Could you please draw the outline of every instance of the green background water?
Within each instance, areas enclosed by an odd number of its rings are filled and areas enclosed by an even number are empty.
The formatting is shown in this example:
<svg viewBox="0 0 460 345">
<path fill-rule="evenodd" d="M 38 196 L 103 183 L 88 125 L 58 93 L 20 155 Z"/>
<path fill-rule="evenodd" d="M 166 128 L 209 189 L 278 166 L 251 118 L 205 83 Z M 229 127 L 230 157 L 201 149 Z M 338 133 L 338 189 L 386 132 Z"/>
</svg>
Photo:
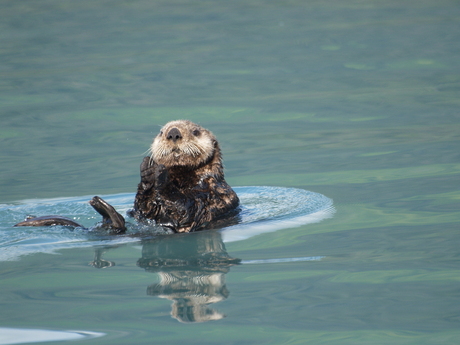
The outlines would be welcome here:
<svg viewBox="0 0 460 345">
<path fill-rule="evenodd" d="M 109 251 L 106 259 L 116 261 L 116 266 L 101 271 L 87 265 L 94 255 L 94 248 L 62 250 L 59 255 L 36 254 L 0 264 L 2 303 L 0 326 L 52 329 L 82 329 L 108 333 L 106 337 L 85 341 L 89 344 L 308 344 L 457 344 L 460 337 L 459 258 L 460 184 L 460 58 L 460 5 L 454 0 L 391 1 L 333 0 L 311 1 L 75 1 L 1 1 L 0 6 L 0 202 L 7 203 L 22 199 L 134 192 L 138 181 L 138 166 L 159 126 L 172 119 L 187 118 L 213 131 L 222 144 L 228 182 L 233 186 L 256 185 L 290 186 L 312 190 L 332 198 L 337 211 L 334 219 L 227 244 L 228 254 L 245 260 L 313 256 L 325 256 L 321 261 L 234 266 L 225 277 L 230 296 L 214 307 L 228 316 L 222 320 L 198 324 L 182 324 L 170 317 L 170 301 L 146 295 L 146 288 L 159 278 L 137 266 L 140 245 L 128 245 Z"/>
</svg>

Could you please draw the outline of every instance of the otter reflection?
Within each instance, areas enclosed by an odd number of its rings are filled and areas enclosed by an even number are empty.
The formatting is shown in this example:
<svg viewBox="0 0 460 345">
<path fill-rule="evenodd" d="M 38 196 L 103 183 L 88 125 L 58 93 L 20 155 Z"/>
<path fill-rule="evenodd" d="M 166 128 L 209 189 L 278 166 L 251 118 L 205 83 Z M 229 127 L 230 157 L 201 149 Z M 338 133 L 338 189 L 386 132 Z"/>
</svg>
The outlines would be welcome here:
<svg viewBox="0 0 460 345">
<path fill-rule="evenodd" d="M 215 231 L 206 231 L 186 235 L 162 236 L 149 241 L 143 242 L 142 258 L 138 260 L 138 266 L 150 272 L 155 272 L 159 274 L 160 282 L 149 286 L 146 291 L 148 295 L 166 298 L 173 301 L 171 315 L 181 322 L 202 322 L 221 319 L 224 315 L 210 308 L 209 305 L 224 300 L 230 295 L 225 283 L 225 275 L 233 265 L 240 263 L 240 259 L 231 258 L 227 253 L 220 233 Z"/>
<path fill-rule="evenodd" d="M 239 264 L 241 260 L 228 256 L 220 233 L 212 230 L 187 234 L 161 235 L 151 239 L 142 241 L 142 257 L 138 260 L 137 265 L 149 272 L 158 273 L 161 282 L 148 286 L 147 295 L 173 300 L 171 315 L 178 320 L 185 323 L 194 322 L 203 322 L 222 319 L 224 315 L 208 306 L 226 299 L 230 295 L 225 283 L 225 274 L 229 271 L 231 266 Z M 96 249 L 94 261 L 89 264 L 96 268 L 107 268 L 115 266 L 115 262 L 103 259 L 103 254 L 108 250 L 119 247 L 117 245 L 108 247 L 100 247 Z"/>
</svg>

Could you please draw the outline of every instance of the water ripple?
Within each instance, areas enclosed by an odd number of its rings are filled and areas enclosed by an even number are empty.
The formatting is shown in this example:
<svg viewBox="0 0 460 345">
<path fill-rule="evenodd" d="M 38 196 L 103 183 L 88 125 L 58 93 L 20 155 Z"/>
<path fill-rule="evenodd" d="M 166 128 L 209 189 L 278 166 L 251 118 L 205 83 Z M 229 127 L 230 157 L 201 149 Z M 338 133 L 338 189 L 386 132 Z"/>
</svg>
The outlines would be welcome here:
<svg viewBox="0 0 460 345">
<path fill-rule="evenodd" d="M 26 329 L 6 328 L 0 327 L 0 345 L 6 344 L 5 345 L 37 342 L 54 341 L 59 341 L 80 340 L 104 336 L 104 333 L 81 331 L 57 331 L 38 329 Z"/>
<path fill-rule="evenodd" d="M 102 236 L 83 229 L 78 229 L 71 230 L 67 227 L 60 226 L 46 227 L 12 227 L 18 222 L 22 221 L 28 215 L 38 216 L 43 215 L 56 214 L 68 217 L 89 228 L 95 225 L 102 218 L 88 205 L 89 196 L 70 198 L 38 199 L 25 200 L 12 204 L 0 204 L 0 261 L 16 260 L 24 255 L 40 252 L 54 254 L 60 249 L 135 242 L 139 239 L 131 236 Z M 235 190 L 241 201 L 241 220 L 239 224 L 222 229 L 223 242 L 230 242 L 242 240 L 261 234 L 317 222 L 332 217 L 335 211 L 332 200 L 320 194 L 296 188 L 268 187 L 236 187 Z M 122 214 L 131 208 L 134 198 L 134 194 L 130 193 L 102 196 Z M 128 226 L 132 231 L 140 231 L 138 227 L 130 221 Z"/>
</svg>

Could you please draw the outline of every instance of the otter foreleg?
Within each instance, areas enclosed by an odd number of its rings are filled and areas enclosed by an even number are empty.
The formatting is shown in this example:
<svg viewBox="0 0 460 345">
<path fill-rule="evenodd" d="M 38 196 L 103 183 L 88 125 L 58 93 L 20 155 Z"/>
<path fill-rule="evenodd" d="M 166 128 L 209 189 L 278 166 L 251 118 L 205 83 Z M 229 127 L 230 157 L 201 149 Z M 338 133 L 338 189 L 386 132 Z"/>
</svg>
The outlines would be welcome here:
<svg viewBox="0 0 460 345">
<path fill-rule="evenodd" d="M 168 175 L 167 170 L 164 165 L 157 164 L 151 159 L 153 158 L 146 156 L 143 160 L 141 164 L 140 169 L 141 181 L 139 187 L 139 191 L 143 192 L 147 192 L 152 189 L 152 187 L 156 190 L 161 190 L 166 186 L 168 179 Z"/>
</svg>

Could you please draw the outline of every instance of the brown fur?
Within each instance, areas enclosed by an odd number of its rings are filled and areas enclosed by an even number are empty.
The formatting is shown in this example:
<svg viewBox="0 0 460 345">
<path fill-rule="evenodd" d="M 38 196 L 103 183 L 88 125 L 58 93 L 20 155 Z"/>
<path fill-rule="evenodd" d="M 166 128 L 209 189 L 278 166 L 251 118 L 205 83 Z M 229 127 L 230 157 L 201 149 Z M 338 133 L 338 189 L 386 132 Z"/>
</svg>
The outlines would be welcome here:
<svg viewBox="0 0 460 345">
<path fill-rule="evenodd" d="M 141 182 L 139 183 L 134 205 L 134 216 L 139 219 L 152 219 L 158 224 L 172 229 L 177 232 L 186 232 L 215 227 L 219 220 L 230 217 L 235 214 L 239 203 L 237 195 L 225 181 L 220 148 L 215 136 L 209 131 L 196 124 L 186 120 L 168 122 L 155 138 L 150 148 L 151 156 L 145 157 L 141 165 Z"/>
</svg>

